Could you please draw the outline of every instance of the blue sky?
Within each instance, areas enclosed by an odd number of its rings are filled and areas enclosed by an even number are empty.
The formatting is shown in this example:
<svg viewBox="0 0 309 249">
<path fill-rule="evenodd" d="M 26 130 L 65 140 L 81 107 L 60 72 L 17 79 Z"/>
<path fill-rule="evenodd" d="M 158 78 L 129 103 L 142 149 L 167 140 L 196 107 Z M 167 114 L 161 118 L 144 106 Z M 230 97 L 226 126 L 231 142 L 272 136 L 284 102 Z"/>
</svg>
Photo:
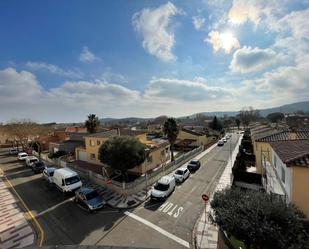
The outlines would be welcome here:
<svg viewBox="0 0 309 249">
<path fill-rule="evenodd" d="M 309 77 L 306 71 L 309 65 L 309 28 L 306 21 L 309 17 L 309 1 L 274 1 L 242 0 L 226 1 L 222 0 L 210 1 L 66 1 L 10 1 L 0 1 L 0 121 L 5 121 L 15 118 L 29 118 L 41 122 L 55 121 L 60 122 L 83 121 L 88 113 L 95 113 L 101 117 L 154 117 L 159 115 L 182 116 L 204 111 L 221 111 L 238 110 L 248 105 L 258 108 L 270 107 L 309 99 Z"/>
</svg>

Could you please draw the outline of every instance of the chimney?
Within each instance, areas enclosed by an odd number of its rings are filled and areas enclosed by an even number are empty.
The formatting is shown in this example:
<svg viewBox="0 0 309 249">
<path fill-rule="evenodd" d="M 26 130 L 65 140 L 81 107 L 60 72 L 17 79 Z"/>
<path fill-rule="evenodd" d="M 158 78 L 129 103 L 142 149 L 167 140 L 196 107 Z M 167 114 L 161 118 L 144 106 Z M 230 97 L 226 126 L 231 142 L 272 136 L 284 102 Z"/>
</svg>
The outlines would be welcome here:
<svg viewBox="0 0 309 249">
<path fill-rule="evenodd" d="M 290 133 L 289 131 L 288 139 L 291 140 L 297 140 L 297 134 L 295 129 L 291 129 Z"/>
</svg>

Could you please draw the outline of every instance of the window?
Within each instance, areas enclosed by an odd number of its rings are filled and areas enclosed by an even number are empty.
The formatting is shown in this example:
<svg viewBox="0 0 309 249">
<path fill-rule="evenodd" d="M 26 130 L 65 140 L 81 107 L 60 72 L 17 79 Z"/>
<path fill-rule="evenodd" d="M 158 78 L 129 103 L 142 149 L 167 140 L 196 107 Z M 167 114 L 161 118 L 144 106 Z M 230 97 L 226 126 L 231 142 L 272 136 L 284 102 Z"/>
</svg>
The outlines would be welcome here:
<svg viewBox="0 0 309 249">
<path fill-rule="evenodd" d="M 93 146 L 91 147 L 95 146 L 95 140 L 90 140 L 90 146 Z"/>
<path fill-rule="evenodd" d="M 90 158 L 91 160 L 95 160 L 96 158 L 95 159 L 95 154 L 90 154 Z"/>
<path fill-rule="evenodd" d="M 285 182 L 285 171 L 283 167 L 281 169 L 281 179 L 284 184 Z"/>
<path fill-rule="evenodd" d="M 97 141 L 97 146 L 101 145 L 100 144 L 100 141 L 98 139 Z"/>
</svg>

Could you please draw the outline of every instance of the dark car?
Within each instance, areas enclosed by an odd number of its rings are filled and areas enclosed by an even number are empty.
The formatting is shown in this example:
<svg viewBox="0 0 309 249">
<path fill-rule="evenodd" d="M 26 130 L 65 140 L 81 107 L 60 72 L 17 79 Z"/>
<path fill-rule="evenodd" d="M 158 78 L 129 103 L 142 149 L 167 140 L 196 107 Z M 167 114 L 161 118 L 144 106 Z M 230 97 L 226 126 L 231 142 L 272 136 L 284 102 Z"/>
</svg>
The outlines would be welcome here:
<svg viewBox="0 0 309 249">
<path fill-rule="evenodd" d="M 87 209 L 90 213 L 103 207 L 106 203 L 104 200 L 95 189 L 86 187 L 83 187 L 81 188 L 75 192 L 75 202 L 76 202 L 82 206 L 83 208 Z"/>
<path fill-rule="evenodd" d="M 201 165 L 199 160 L 192 160 L 188 163 L 187 167 L 190 172 L 193 172 L 199 169 Z"/>
<path fill-rule="evenodd" d="M 31 167 L 34 172 L 35 173 L 39 173 L 43 172 L 43 171 L 46 167 L 47 166 L 43 163 L 45 162 L 40 161 L 33 163 L 31 166 Z"/>
</svg>

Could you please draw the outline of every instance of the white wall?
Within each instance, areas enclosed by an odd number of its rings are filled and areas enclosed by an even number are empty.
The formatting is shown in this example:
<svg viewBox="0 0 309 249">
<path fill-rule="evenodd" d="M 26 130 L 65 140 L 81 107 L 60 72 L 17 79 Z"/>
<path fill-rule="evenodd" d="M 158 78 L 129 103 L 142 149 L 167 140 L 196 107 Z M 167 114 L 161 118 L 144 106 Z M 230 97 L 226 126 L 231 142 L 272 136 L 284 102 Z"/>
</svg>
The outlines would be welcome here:
<svg viewBox="0 0 309 249">
<path fill-rule="evenodd" d="M 288 196 L 287 197 L 288 201 L 290 202 L 292 198 L 292 168 L 286 166 L 286 164 L 284 164 L 280 158 L 273 149 L 272 152 L 272 161 L 278 176 L 282 184 L 283 185 Z M 284 169 L 285 173 L 285 182 L 286 183 L 282 182 L 282 168 Z M 275 160 L 276 162 L 276 167 L 275 164 Z M 276 160 L 275 158 L 276 156 Z"/>
</svg>

